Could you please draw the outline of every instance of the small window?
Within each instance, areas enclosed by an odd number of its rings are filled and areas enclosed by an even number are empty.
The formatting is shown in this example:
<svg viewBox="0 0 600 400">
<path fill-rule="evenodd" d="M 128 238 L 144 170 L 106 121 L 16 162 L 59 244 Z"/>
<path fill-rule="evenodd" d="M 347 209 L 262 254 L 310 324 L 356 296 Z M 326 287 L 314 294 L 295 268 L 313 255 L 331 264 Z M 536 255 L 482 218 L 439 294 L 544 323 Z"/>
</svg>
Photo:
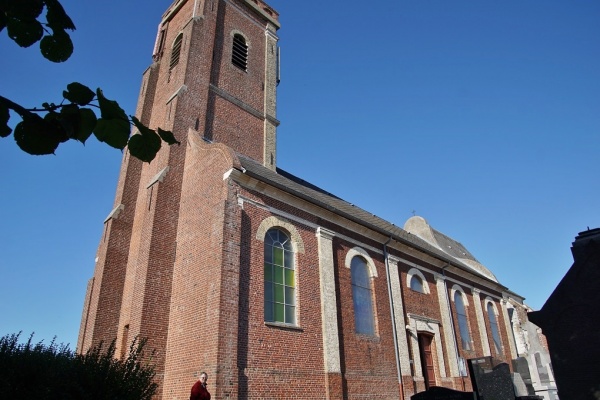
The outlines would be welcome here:
<svg viewBox="0 0 600 400">
<path fill-rule="evenodd" d="M 175 40 L 175 41 L 172 48 L 171 56 L 169 68 L 170 70 L 174 68 L 179 62 L 181 50 L 182 43 L 182 39 L 183 35 L 179 34 Z"/>
<path fill-rule="evenodd" d="M 279 229 L 274 228 L 267 231 L 264 243 L 264 319 L 268 322 L 277 322 L 296 325 L 296 279 L 293 248 L 289 236 Z"/>
<path fill-rule="evenodd" d="M 372 298 L 371 280 L 367 263 L 362 257 L 356 256 L 351 260 L 351 275 L 353 299 L 355 322 L 355 332 L 361 334 L 374 335 L 374 324 Z"/>
<path fill-rule="evenodd" d="M 423 282 L 420 276 L 416 275 L 413 275 L 410 281 L 410 289 L 411 289 L 420 293 L 424 293 L 424 289 Z"/>
<path fill-rule="evenodd" d="M 406 286 L 413 291 L 424 294 L 429 294 L 431 293 L 427 282 L 423 273 L 416 268 L 411 268 L 406 275 Z"/>
<path fill-rule="evenodd" d="M 247 69 L 248 49 L 245 38 L 239 34 L 235 34 L 233 38 L 232 59 L 232 64 L 246 72 Z"/>
<path fill-rule="evenodd" d="M 495 351 L 497 355 L 501 354 L 502 346 L 498 326 L 495 311 L 493 306 L 490 301 L 487 306 L 487 309 L 490 326 L 492 333 L 493 342 Z"/>
<path fill-rule="evenodd" d="M 471 345 L 471 339 L 469 331 L 468 321 L 465 307 L 461 292 L 457 290 L 454 295 L 454 300 L 457 316 L 461 341 L 462 348 L 465 350 L 472 350 Z"/>
</svg>

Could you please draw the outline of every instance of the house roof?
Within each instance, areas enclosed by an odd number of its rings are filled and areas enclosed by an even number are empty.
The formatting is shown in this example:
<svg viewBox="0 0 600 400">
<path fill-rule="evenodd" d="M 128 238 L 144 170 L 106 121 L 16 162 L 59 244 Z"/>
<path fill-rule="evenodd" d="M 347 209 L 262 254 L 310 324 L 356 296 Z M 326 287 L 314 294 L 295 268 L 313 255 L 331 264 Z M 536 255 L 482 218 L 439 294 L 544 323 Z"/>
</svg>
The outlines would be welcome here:
<svg viewBox="0 0 600 400">
<path fill-rule="evenodd" d="M 453 243 L 460 254 L 465 253 L 468 257 L 461 259 L 455 251 L 450 253 L 422 238 L 371 213 L 279 168 L 275 171 L 267 168 L 254 160 L 238 153 L 237 155 L 245 174 L 334 213 L 339 215 L 388 237 L 417 249 L 457 267 L 490 281 L 499 284 L 496 278 L 488 269 L 484 267 L 459 243 L 437 231 L 434 231 L 437 238 L 443 243 Z M 474 268 L 473 263 L 479 264 Z"/>
</svg>

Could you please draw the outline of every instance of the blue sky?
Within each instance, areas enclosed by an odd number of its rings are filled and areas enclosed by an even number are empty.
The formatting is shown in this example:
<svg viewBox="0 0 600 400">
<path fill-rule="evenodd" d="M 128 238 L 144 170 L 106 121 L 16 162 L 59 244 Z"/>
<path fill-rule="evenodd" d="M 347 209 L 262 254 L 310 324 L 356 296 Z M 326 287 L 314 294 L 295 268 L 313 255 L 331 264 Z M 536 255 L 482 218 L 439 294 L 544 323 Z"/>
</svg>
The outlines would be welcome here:
<svg viewBox="0 0 600 400">
<path fill-rule="evenodd" d="M 531 307 L 540 308 L 572 263 L 570 244 L 579 231 L 600 226 L 600 23 L 600 1 L 512 0 L 501 1 L 449 0 L 383 0 L 371 3 L 357 0 L 318 2 L 271 0 L 270 4 L 281 14 L 282 81 L 278 90 L 278 166 L 400 226 L 415 212 L 437 229 L 461 242 L 509 288 L 525 297 Z M 55 156 L 33 157 L 20 151 L 10 136 L 0 142 L 0 335 L 21 331 L 26 336 L 35 331 L 35 338 L 76 344 L 87 280 L 92 276 L 96 250 L 105 219 L 113 204 L 121 153 L 91 139 L 85 146 L 75 143 L 60 146 Z M 144 0 L 88 2 L 65 0 L 61 2 L 79 29 L 72 34 L 76 52 L 66 63 L 55 65 L 44 60 L 36 48 L 22 49 L 0 33 L 0 94 L 30 107 L 46 101 L 59 103 L 62 91 L 72 80 L 103 89 L 106 97 L 117 100 L 129 115 L 134 112 L 143 71 L 150 64 L 157 24 L 170 2 Z"/>
</svg>

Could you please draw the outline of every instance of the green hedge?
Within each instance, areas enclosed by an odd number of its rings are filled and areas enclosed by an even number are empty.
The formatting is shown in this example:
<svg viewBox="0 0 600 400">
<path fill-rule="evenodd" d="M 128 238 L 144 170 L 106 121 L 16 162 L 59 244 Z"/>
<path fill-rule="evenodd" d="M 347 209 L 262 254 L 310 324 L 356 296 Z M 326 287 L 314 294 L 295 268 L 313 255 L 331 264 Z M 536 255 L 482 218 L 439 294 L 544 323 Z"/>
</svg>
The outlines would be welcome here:
<svg viewBox="0 0 600 400">
<path fill-rule="evenodd" d="M 57 400 L 150 400 L 156 391 L 158 385 L 153 380 L 155 374 L 154 369 L 146 360 L 152 360 L 152 354 L 148 358 L 144 354 L 145 340 L 134 340 L 125 359 L 119 360 L 115 358 L 115 341 L 106 348 L 101 344 L 84 354 L 77 354 L 64 345 L 57 345 L 53 340 L 48 346 L 42 342 L 32 344 L 33 334 L 26 343 L 19 343 L 19 334 L 11 334 L 0 338 L 0 398 L 13 400 L 30 399 Z"/>
</svg>

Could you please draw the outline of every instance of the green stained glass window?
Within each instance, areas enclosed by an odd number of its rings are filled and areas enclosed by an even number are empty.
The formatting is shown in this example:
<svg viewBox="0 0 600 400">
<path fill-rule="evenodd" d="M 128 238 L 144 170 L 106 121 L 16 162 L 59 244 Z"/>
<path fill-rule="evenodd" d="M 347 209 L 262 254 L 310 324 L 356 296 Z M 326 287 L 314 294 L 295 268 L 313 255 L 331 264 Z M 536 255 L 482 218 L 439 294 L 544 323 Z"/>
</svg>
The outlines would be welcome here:
<svg viewBox="0 0 600 400">
<path fill-rule="evenodd" d="M 274 269 L 273 280 L 276 283 L 283 284 L 284 280 L 283 278 L 284 274 L 283 267 L 282 267 L 278 265 L 274 265 L 273 268 Z"/>
<path fill-rule="evenodd" d="M 284 253 L 283 249 L 279 248 L 273 248 L 273 264 L 281 266 L 283 266 Z"/>
<path fill-rule="evenodd" d="M 275 314 L 274 312 L 274 320 L 278 322 L 285 322 L 285 308 L 284 304 L 276 303 L 274 305 Z"/>
<path fill-rule="evenodd" d="M 284 270 L 285 278 L 285 284 L 286 286 L 295 287 L 295 271 L 293 270 L 286 269 Z"/>
<path fill-rule="evenodd" d="M 265 236 L 264 255 L 265 260 L 264 265 L 264 315 L 265 321 L 272 322 L 279 322 L 289 324 L 296 324 L 296 283 L 294 255 L 293 248 L 289 236 L 281 230 L 273 228 L 269 230 Z"/>
<path fill-rule="evenodd" d="M 282 285 L 275 284 L 274 287 L 274 301 L 278 303 L 283 303 L 285 302 L 284 291 L 284 286 Z"/>
</svg>

